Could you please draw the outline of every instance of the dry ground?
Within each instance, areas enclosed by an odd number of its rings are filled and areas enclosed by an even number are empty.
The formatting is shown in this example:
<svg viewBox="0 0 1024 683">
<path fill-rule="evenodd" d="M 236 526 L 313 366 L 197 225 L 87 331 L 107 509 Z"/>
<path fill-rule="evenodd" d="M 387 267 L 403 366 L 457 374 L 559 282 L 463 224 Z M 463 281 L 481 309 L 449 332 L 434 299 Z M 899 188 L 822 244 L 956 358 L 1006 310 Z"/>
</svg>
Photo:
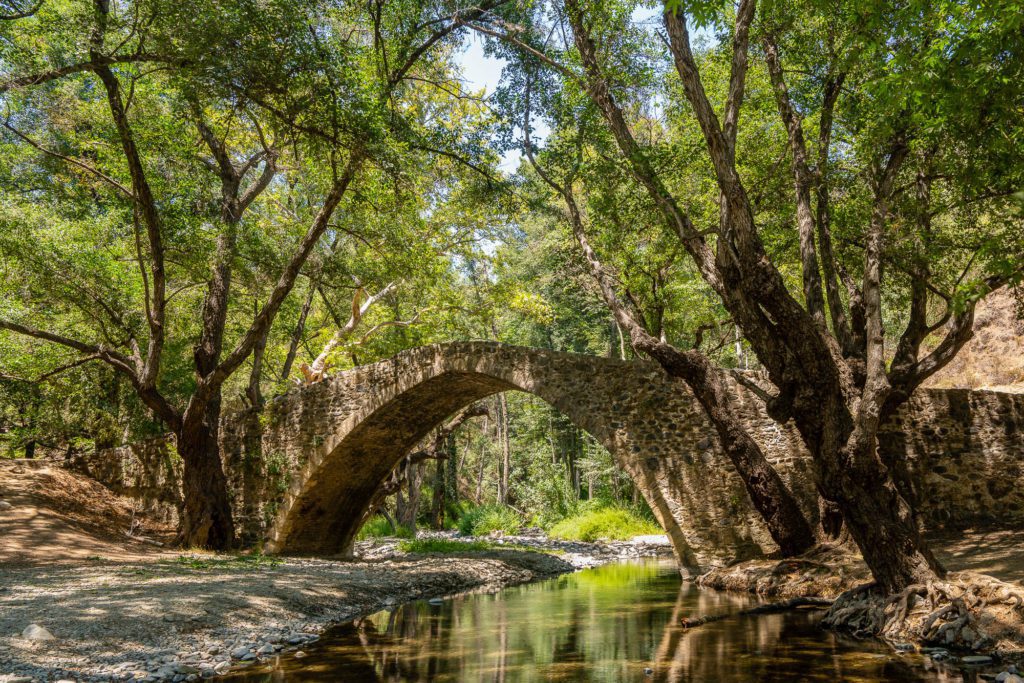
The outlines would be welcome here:
<svg viewBox="0 0 1024 683">
<path fill-rule="evenodd" d="M 0 510 L 0 565 L 44 564 L 80 562 L 92 556 L 121 561 L 138 561 L 150 559 L 161 553 L 159 547 L 128 537 L 128 532 L 165 544 L 172 539 L 174 530 L 137 513 L 129 500 L 118 496 L 92 479 L 71 473 L 45 461 L 8 460 L 0 459 L 0 500 L 11 504 L 12 508 Z"/>
</svg>

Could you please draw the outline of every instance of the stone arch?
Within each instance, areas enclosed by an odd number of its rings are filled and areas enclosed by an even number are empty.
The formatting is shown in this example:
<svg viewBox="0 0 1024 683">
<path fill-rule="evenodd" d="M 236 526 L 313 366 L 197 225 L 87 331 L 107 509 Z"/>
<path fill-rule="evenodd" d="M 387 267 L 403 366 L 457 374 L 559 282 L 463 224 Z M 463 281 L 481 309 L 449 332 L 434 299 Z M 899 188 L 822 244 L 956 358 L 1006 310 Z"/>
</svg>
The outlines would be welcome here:
<svg viewBox="0 0 1024 683">
<path fill-rule="evenodd" d="M 687 388 L 651 363 L 570 354 L 484 342 L 466 342 L 422 347 L 290 393 L 271 407 L 271 424 L 261 435 L 263 453 L 280 448 L 292 452 L 292 478 L 266 534 L 268 551 L 287 554 L 324 555 L 343 553 L 351 546 L 360 519 L 378 486 L 402 457 L 435 426 L 465 405 L 501 391 L 518 390 L 533 394 L 555 407 L 606 447 L 634 481 L 671 540 L 681 568 L 696 572 L 716 559 L 755 555 L 772 546 L 761 521 L 749 510 L 741 484 L 717 446 L 713 431 Z M 736 513 L 728 525 L 721 524 L 721 514 Z"/>
</svg>

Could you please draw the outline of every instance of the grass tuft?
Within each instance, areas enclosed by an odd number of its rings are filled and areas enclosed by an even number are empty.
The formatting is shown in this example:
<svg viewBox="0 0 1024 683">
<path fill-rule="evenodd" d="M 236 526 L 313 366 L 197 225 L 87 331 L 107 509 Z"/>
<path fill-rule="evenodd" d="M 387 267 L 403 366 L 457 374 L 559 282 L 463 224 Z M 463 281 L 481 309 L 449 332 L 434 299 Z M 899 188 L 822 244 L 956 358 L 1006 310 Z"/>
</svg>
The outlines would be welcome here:
<svg viewBox="0 0 1024 683">
<path fill-rule="evenodd" d="M 399 551 L 407 553 L 436 553 L 449 554 L 469 552 L 496 551 L 501 550 L 508 551 L 531 552 L 557 556 L 566 554 L 562 551 L 531 547 L 515 544 L 502 544 L 490 541 L 478 540 L 425 539 L 419 539 L 402 541 L 398 546 Z"/>
<path fill-rule="evenodd" d="M 412 538 L 416 535 L 414 531 L 406 527 L 399 525 L 393 531 L 387 519 L 380 515 L 375 515 L 368 520 L 360 529 L 356 536 L 356 540 L 364 540 L 376 538 Z"/>
<path fill-rule="evenodd" d="M 278 557 L 259 554 L 251 554 L 247 555 L 213 556 L 195 556 L 181 555 L 176 558 L 175 565 L 179 567 L 195 570 L 221 570 L 244 571 L 267 569 L 273 569 L 283 564 L 283 560 Z"/>
<path fill-rule="evenodd" d="M 445 539 L 425 539 L 418 539 L 406 540 L 399 543 L 398 547 L 400 551 L 408 553 L 446 553 L 491 550 L 495 545 L 485 541 L 461 541 Z"/>
</svg>

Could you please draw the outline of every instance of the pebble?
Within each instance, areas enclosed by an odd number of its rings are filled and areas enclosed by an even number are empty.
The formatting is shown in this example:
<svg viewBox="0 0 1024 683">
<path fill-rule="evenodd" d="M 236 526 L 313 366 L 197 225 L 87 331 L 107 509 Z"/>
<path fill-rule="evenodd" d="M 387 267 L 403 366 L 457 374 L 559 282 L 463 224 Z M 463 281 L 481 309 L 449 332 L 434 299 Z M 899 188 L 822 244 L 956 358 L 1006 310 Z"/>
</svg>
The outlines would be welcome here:
<svg viewBox="0 0 1024 683">
<path fill-rule="evenodd" d="M 9 510 L 13 508 L 13 506 L 10 502 L 6 501 L 0 500 L 0 511 L 4 511 Z"/>
<path fill-rule="evenodd" d="M 37 624 L 34 623 L 27 626 L 22 633 L 22 637 L 28 640 L 35 641 L 43 641 L 54 640 L 55 636 L 47 629 Z"/>
<path fill-rule="evenodd" d="M 992 657 L 984 655 L 968 655 L 960 658 L 960 663 L 968 665 L 979 665 L 988 664 L 993 661 Z"/>
<path fill-rule="evenodd" d="M 998 683 L 1024 683 L 1024 679 L 1014 673 L 1008 671 L 1004 671 L 996 676 L 994 680 Z"/>
</svg>

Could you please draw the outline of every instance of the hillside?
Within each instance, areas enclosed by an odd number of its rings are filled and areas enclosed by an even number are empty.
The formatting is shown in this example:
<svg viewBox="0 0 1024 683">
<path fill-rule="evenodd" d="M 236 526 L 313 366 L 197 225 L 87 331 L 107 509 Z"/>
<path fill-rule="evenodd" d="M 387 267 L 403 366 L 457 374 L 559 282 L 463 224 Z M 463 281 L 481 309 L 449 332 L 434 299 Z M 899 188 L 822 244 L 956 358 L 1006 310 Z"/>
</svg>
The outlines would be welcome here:
<svg viewBox="0 0 1024 683">
<path fill-rule="evenodd" d="M 926 387 L 988 389 L 1017 392 L 1024 392 L 1024 321 L 1021 317 L 1019 305 L 1012 292 L 1004 289 L 992 295 L 978 305 L 975 322 L 974 337 L 950 364 L 930 379 Z"/>
</svg>

